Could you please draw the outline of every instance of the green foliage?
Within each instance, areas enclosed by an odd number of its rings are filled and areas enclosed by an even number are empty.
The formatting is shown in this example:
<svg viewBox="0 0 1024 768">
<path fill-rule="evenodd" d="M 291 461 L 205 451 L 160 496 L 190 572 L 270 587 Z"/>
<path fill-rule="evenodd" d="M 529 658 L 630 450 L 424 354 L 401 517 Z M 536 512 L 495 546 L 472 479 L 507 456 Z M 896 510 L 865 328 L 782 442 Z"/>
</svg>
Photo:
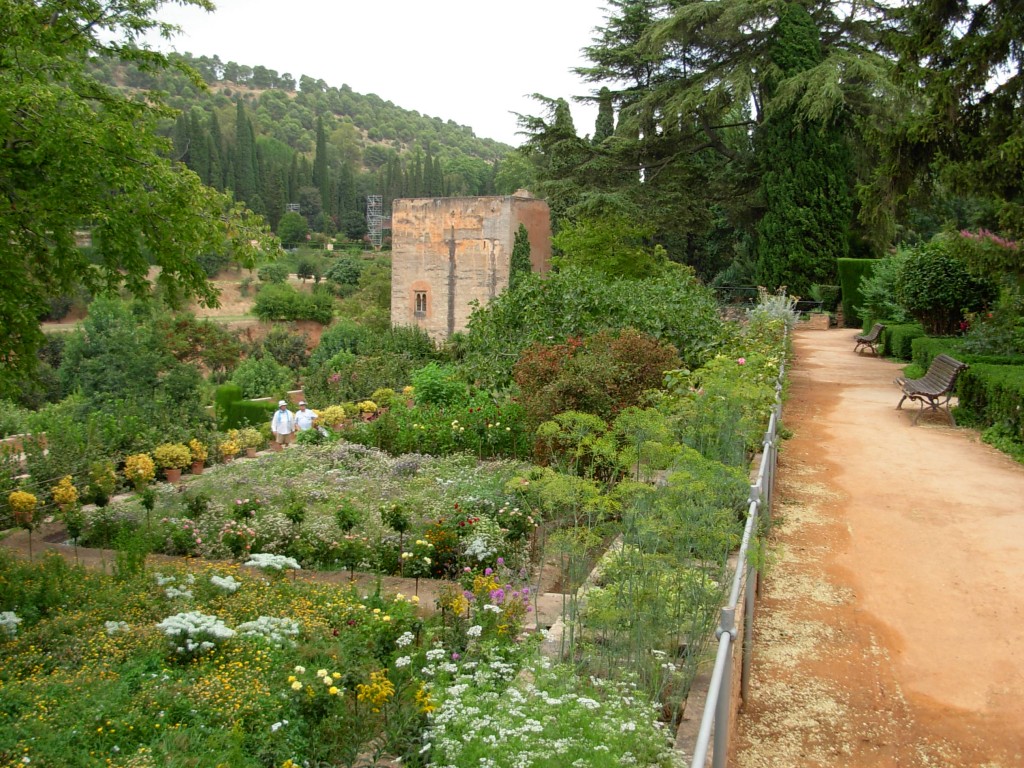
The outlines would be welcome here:
<svg viewBox="0 0 1024 768">
<path fill-rule="evenodd" d="M 258 345 L 259 353 L 268 355 L 281 365 L 296 371 L 300 369 L 307 363 L 308 357 L 307 349 L 310 337 L 304 333 L 293 332 L 288 327 L 281 325 L 274 325 Z"/>
<path fill-rule="evenodd" d="M 376 390 L 384 387 L 399 388 L 409 381 L 416 362 L 403 354 L 392 352 L 361 356 L 357 356 L 342 350 L 323 365 L 309 371 L 303 380 L 305 394 L 312 402 L 338 404 L 347 401 L 367 399 Z"/>
<path fill-rule="evenodd" d="M 465 383 L 459 380 L 455 369 L 449 366 L 442 366 L 432 361 L 425 366 L 412 372 L 411 379 L 416 405 L 448 406 L 457 404 L 465 401 L 468 395 Z"/>
<path fill-rule="evenodd" d="M 588 336 L 605 329 L 632 328 L 675 347 L 686 365 L 697 366 L 710 355 L 718 342 L 721 323 L 713 293 L 688 273 L 641 280 L 622 280 L 610 282 L 597 273 L 575 268 L 569 268 L 544 277 L 529 274 L 517 288 L 505 292 L 471 315 L 467 334 L 463 337 L 461 365 L 469 377 L 487 386 L 501 386 L 511 381 L 513 364 L 531 343 L 560 342 L 572 336 Z"/>
<path fill-rule="evenodd" d="M 283 248 L 293 248 L 306 241 L 308 230 L 308 224 L 306 218 L 299 213 L 290 211 L 284 214 L 279 221 L 277 229 L 277 233 L 281 240 Z"/>
<path fill-rule="evenodd" d="M 269 356 L 259 358 L 250 358 L 240 363 L 232 374 L 231 382 L 241 388 L 244 397 L 251 398 L 259 397 L 276 396 L 290 388 L 295 381 L 295 373 Z"/>
<path fill-rule="evenodd" d="M 958 422 L 979 428 L 997 427 L 1018 442 L 1024 443 L 1024 366 L 972 364 L 958 376 L 957 385 L 958 406 L 955 411 Z"/>
<path fill-rule="evenodd" d="M 915 323 L 907 324 L 898 324 L 892 323 L 886 325 L 882 335 L 881 353 L 886 356 L 893 357 L 903 360 L 911 360 L 913 353 L 912 343 L 916 339 L 927 335 L 925 331 L 920 325 Z"/>
<path fill-rule="evenodd" d="M 868 262 L 871 266 L 870 271 L 863 275 L 859 283 L 860 304 L 855 307 L 856 314 L 863 319 L 865 328 L 869 324 L 882 319 L 899 324 L 911 321 L 911 316 L 896 299 L 896 282 L 901 266 L 902 251 L 896 254 Z"/>
<path fill-rule="evenodd" d="M 22 117 L 3 126 L 5 148 L 0 163 L 7 203 L 0 208 L 0 231 L 4 232 L 6 274 L 0 291 L 0 355 L 5 361 L 0 378 L 31 369 L 43 337 L 37 320 L 49 310 L 48 299 L 85 287 L 91 294 L 114 294 L 123 287 L 138 298 L 150 295 L 149 269 L 161 267 L 155 282 L 173 304 L 191 296 L 215 304 L 216 295 L 198 258 L 208 253 L 229 253 L 238 261 L 249 261 L 260 246 L 275 250 L 262 223 L 228 197 L 203 184 L 200 177 L 172 158 L 170 143 L 156 134 L 157 121 L 172 116 L 158 93 L 122 94 L 100 85 L 87 70 L 87 61 L 108 66 L 131 61 L 156 72 L 170 65 L 167 56 L 126 43 L 164 26 L 152 17 L 156 6 L 143 0 L 130 0 L 115 7 L 62 3 L 59 7 L 4 2 L 4 45 L 9 55 L 0 62 L 0 114 Z M 75 231 L 91 224 L 92 250 L 88 255 L 76 246 Z M 181 66 L 183 78 L 198 82 L 198 75 Z"/>
<path fill-rule="evenodd" d="M 260 289 L 252 311 L 263 321 L 288 321 L 311 320 L 324 324 L 330 323 L 334 315 L 334 299 L 328 292 L 318 289 L 310 293 L 301 292 L 289 285 L 281 284 L 269 284 Z"/>
<path fill-rule="evenodd" d="M 901 305 L 922 324 L 929 335 L 948 335 L 957 331 L 965 313 L 978 311 L 993 301 L 997 295 L 996 287 L 990 280 L 974 276 L 968 271 L 965 262 L 950 249 L 950 235 L 939 235 L 930 242 L 911 249 L 902 256 L 895 283 L 896 296 Z"/>
<path fill-rule="evenodd" d="M 844 321 L 847 327 L 859 327 L 876 319 L 880 319 L 888 315 L 882 315 L 873 317 L 866 317 L 862 311 L 865 301 L 863 290 L 864 285 L 880 262 L 874 259 L 862 259 L 840 258 L 837 262 L 839 280 L 841 287 Z"/>
<path fill-rule="evenodd" d="M 676 351 L 671 345 L 631 329 L 624 329 L 618 332 L 603 331 L 582 341 L 571 338 L 564 344 L 536 344 L 524 350 L 513 370 L 513 378 L 521 391 L 521 399 L 530 424 L 535 425 L 552 415 L 567 411 L 579 411 L 592 414 L 609 421 L 622 409 L 637 404 L 644 390 L 658 388 L 662 383 L 664 372 L 678 366 L 679 358 Z"/>
<path fill-rule="evenodd" d="M 565 223 L 551 242 L 556 254 L 552 259 L 552 264 L 557 270 L 572 265 L 600 273 L 611 279 L 624 278 L 644 278 L 653 277 L 666 270 L 667 262 L 664 247 L 652 244 L 652 227 L 643 226 L 623 215 L 604 215 L 596 218 L 591 218 Z"/>
<path fill-rule="evenodd" d="M 513 288 L 521 276 L 532 271 L 531 257 L 531 249 L 528 236 L 528 232 L 524 224 L 520 224 L 515 234 L 510 263 L 509 288 Z"/>
<path fill-rule="evenodd" d="M 353 288 L 358 285 L 359 279 L 367 262 L 358 256 L 342 255 L 335 260 L 324 274 L 329 281 L 338 285 Z"/>
<path fill-rule="evenodd" d="M 242 388 L 236 384 L 228 383 L 219 386 L 215 391 L 214 398 L 216 415 L 220 427 L 223 431 L 227 429 L 226 423 L 229 413 L 231 403 L 242 399 L 244 395 Z"/>
<path fill-rule="evenodd" d="M 290 273 L 288 264 L 283 261 L 275 261 L 260 266 L 257 273 L 262 283 L 279 284 L 285 283 L 288 279 Z"/>
<path fill-rule="evenodd" d="M 223 425 L 223 429 L 236 429 L 248 426 L 257 427 L 270 423 L 277 408 L 276 399 L 268 401 L 235 400 L 229 405 L 227 418 Z"/>
</svg>

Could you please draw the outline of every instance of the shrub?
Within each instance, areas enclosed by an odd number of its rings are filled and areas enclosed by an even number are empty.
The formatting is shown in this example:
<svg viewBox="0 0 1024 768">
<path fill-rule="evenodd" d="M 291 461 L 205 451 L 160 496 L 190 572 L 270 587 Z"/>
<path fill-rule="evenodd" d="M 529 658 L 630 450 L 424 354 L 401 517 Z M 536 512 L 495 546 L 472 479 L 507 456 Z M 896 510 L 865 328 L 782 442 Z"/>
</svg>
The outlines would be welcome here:
<svg viewBox="0 0 1024 768">
<path fill-rule="evenodd" d="M 258 358 L 250 358 L 240 363 L 232 374 L 231 382 L 240 388 L 246 398 L 269 396 L 274 396 L 288 390 L 294 381 L 295 373 L 269 356 Z"/>
<path fill-rule="evenodd" d="M 186 445 L 179 443 L 164 443 L 156 447 L 153 452 L 155 464 L 162 469 L 184 469 L 192 462 L 190 449 Z"/>
<path fill-rule="evenodd" d="M 956 410 L 956 416 L 962 423 L 981 428 L 996 426 L 1019 442 L 1024 442 L 1024 367 L 999 365 L 973 364 L 961 373 L 957 382 L 957 393 L 959 405 Z"/>
<path fill-rule="evenodd" d="M 263 283 L 282 284 L 287 281 L 289 274 L 289 270 L 287 265 L 281 262 L 273 262 L 259 267 L 258 274 L 259 278 Z"/>
<path fill-rule="evenodd" d="M 155 478 L 155 467 L 153 459 L 146 453 L 142 453 L 128 456 L 125 461 L 124 474 L 126 479 L 130 482 L 137 488 L 143 486 Z"/>
<path fill-rule="evenodd" d="M 911 360 L 913 354 L 912 345 L 913 340 L 926 335 L 925 331 L 919 324 L 914 323 L 910 324 L 887 324 L 882 336 L 882 354 L 904 360 Z"/>
<path fill-rule="evenodd" d="M 232 403 L 229 413 L 224 425 L 224 429 L 235 429 L 248 426 L 259 427 L 269 423 L 276 408 L 276 401 L 271 400 L 263 401 L 242 400 Z"/>
<path fill-rule="evenodd" d="M 524 351 L 513 371 L 514 380 L 519 385 L 528 422 L 534 426 L 562 411 L 579 411 L 596 415 L 609 422 L 623 408 L 637 404 L 640 396 L 646 390 L 660 387 L 665 371 L 679 367 L 680 361 L 676 350 L 670 345 L 630 328 L 617 332 L 603 331 L 583 341 L 571 339 L 564 344 L 536 344 Z"/>
<path fill-rule="evenodd" d="M 862 293 L 863 282 L 872 272 L 876 267 L 879 261 L 872 259 L 862 259 L 840 258 L 837 262 L 839 278 L 841 289 L 844 323 L 849 327 L 857 327 L 868 320 L 863 316 L 864 297 Z"/>
<path fill-rule="evenodd" d="M 319 288 L 310 293 L 301 293 L 291 286 L 283 284 L 271 284 L 262 288 L 256 298 L 253 311 L 263 321 L 288 321 L 309 320 L 325 324 L 329 323 L 334 315 L 334 300 L 330 293 Z"/>
<path fill-rule="evenodd" d="M 950 235 L 939 235 L 928 243 L 915 247 L 902 256 L 895 283 L 896 295 L 901 305 L 924 326 L 929 335 L 949 335 L 958 331 L 965 313 L 979 311 L 995 299 L 997 292 L 996 285 L 989 280 L 972 275 L 961 257 L 954 254 L 948 243 Z"/>
<path fill-rule="evenodd" d="M 872 260 L 873 268 L 864 274 L 859 285 L 860 303 L 853 308 L 862 320 L 865 329 L 874 322 L 885 319 L 893 323 L 904 323 L 910 320 L 910 316 L 896 299 L 896 278 L 902 263 L 902 257 L 898 254 L 877 260 Z M 844 303 L 844 310 L 848 304 Z"/>
<path fill-rule="evenodd" d="M 466 385 L 458 379 L 455 370 L 449 366 L 442 366 L 432 361 L 425 366 L 415 371 L 411 375 L 416 404 L 445 406 L 464 401 L 467 395 Z"/>
</svg>

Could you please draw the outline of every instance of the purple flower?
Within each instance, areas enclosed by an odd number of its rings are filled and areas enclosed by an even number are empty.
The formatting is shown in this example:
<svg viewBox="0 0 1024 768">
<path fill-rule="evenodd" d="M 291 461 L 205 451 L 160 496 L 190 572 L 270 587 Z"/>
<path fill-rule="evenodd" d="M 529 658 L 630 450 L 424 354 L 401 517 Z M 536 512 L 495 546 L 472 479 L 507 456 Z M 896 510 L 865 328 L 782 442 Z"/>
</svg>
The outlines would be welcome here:
<svg viewBox="0 0 1024 768">
<path fill-rule="evenodd" d="M 505 561 L 503 557 L 498 557 L 497 560 L 497 565 L 504 565 Z"/>
<path fill-rule="evenodd" d="M 492 602 L 496 604 L 500 604 L 504 601 L 505 595 L 505 591 L 500 588 L 490 592 L 489 596 Z"/>
<path fill-rule="evenodd" d="M 492 569 L 488 567 L 489 568 L 485 568 L 484 574 L 488 576 L 493 574 L 493 570 Z"/>
<path fill-rule="evenodd" d="M 452 660 L 455 661 L 459 660 L 461 658 L 459 653 L 455 652 L 454 651 L 451 655 Z"/>
</svg>

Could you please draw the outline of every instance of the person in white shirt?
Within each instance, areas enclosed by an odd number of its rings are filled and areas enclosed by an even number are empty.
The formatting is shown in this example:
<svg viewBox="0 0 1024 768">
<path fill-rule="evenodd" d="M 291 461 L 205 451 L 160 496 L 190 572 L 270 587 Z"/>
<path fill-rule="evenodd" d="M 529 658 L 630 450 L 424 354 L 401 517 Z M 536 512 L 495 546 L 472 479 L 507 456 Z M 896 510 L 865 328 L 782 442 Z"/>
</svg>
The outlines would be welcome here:
<svg viewBox="0 0 1024 768">
<path fill-rule="evenodd" d="M 296 427 L 296 420 L 294 415 L 288 410 L 286 401 L 280 400 L 278 404 L 278 408 L 274 415 L 271 425 L 271 430 L 275 437 L 277 443 L 283 446 L 288 444 L 293 441 Z"/>
<path fill-rule="evenodd" d="M 318 418 L 318 414 L 314 410 L 308 409 L 305 401 L 300 401 L 298 410 L 295 414 L 295 423 L 298 431 L 306 431 L 313 428 L 314 421 Z"/>
</svg>

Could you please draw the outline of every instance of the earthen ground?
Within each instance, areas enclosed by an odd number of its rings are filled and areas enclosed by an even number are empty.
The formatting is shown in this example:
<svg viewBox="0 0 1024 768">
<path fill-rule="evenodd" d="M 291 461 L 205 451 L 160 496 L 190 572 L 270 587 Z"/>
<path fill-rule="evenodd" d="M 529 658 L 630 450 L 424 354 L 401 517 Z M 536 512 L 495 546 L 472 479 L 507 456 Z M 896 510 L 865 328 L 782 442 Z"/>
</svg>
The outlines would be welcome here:
<svg viewBox="0 0 1024 768">
<path fill-rule="evenodd" d="M 953 428 L 943 416 L 926 415 L 914 426 L 915 404 L 898 411 L 899 391 L 893 380 L 902 370 L 898 363 L 854 353 L 853 330 L 798 331 L 783 424 L 793 433 L 781 449 L 772 550 L 755 621 L 751 694 L 736 722 L 729 764 L 738 768 L 975 766 L 993 768 L 1024 767 L 1024 509 L 1024 467 L 980 441 L 975 430 Z"/>
</svg>

